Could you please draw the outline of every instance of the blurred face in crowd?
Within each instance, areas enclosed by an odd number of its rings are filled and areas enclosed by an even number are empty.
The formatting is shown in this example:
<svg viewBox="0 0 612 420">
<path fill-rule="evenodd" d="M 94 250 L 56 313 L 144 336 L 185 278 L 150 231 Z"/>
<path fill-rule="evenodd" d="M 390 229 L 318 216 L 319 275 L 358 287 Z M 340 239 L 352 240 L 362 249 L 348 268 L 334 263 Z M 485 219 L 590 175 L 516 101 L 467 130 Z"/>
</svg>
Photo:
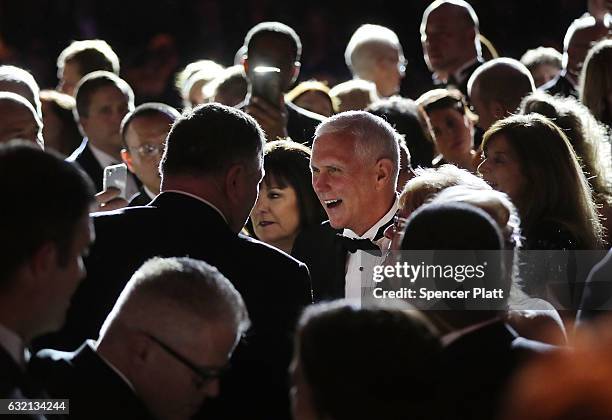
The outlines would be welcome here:
<svg viewBox="0 0 612 420">
<path fill-rule="evenodd" d="M 323 116 L 328 117 L 333 114 L 333 109 L 332 104 L 329 97 L 323 93 L 319 91 L 315 90 L 310 90 L 305 92 L 299 96 L 293 101 L 295 105 L 305 109 Z"/>
<path fill-rule="evenodd" d="M 515 205 L 520 206 L 521 200 L 528 187 L 528 182 L 523 172 L 519 158 L 507 137 L 502 134 L 498 134 L 488 139 L 484 153 L 484 160 L 477 169 L 482 176 L 494 189 L 508 194 Z"/>
<path fill-rule="evenodd" d="M 381 97 L 388 97 L 399 93 L 401 81 L 405 75 L 406 65 L 406 61 L 401 50 L 389 47 L 385 47 L 383 51 L 382 51 L 373 75 L 372 81 L 376 84 L 378 92 Z"/>
<path fill-rule="evenodd" d="M 584 61 L 589 50 L 597 41 L 605 37 L 608 33 L 608 29 L 602 24 L 597 24 L 594 26 L 576 29 L 570 39 L 567 50 L 567 71 L 576 79 L 579 77 Z"/>
<path fill-rule="evenodd" d="M 49 246 L 47 272 L 45 278 L 45 284 L 37 284 L 33 286 L 39 289 L 44 287 L 49 292 L 40 297 L 45 301 L 38 306 L 33 301 L 33 307 L 46 308 L 45 312 L 40 314 L 41 319 L 38 325 L 42 325 L 43 330 L 37 333 L 44 333 L 58 330 L 64 323 L 66 313 L 70 305 L 71 299 L 81 281 L 86 273 L 82 257 L 87 254 L 89 247 L 94 239 L 93 225 L 88 214 L 84 214 L 75 225 L 74 234 L 65 255 L 61 255 L 57 245 L 52 243 L 43 246 Z"/>
<path fill-rule="evenodd" d="M 42 125 L 39 119 L 30 108 L 18 102 L 4 99 L 6 100 L 0 100 L 0 143 L 7 142 L 14 139 L 18 139 L 29 140 L 38 144 L 42 147 L 43 143 L 42 136 Z"/>
<path fill-rule="evenodd" d="M 304 375 L 297 350 L 290 365 L 290 374 L 291 386 L 290 390 L 291 406 L 293 417 L 294 420 L 315 420 L 319 419 L 319 416 L 312 400 L 312 393 L 310 385 L 307 382 Z"/>
<path fill-rule="evenodd" d="M 120 125 L 123 118 L 131 108 L 127 97 L 117 86 L 109 85 L 100 88 L 91 95 L 87 116 L 80 116 L 80 123 L 85 133 L 94 146 L 111 155 L 119 158 L 122 145 L 120 133 Z"/>
<path fill-rule="evenodd" d="M 473 124 L 466 115 L 462 114 L 454 108 L 449 107 L 442 109 L 438 109 L 428 112 L 428 116 L 435 138 L 436 147 L 439 153 L 448 161 L 452 163 L 461 162 L 470 154 L 473 146 Z"/>
<path fill-rule="evenodd" d="M 297 76 L 299 69 L 299 62 L 296 62 L 291 42 L 287 38 L 265 34 L 255 39 L 249 49 L 247 58 L 248 66 L 246 73 L 249 80 L 252 80 L 252 70 L 258 66 L 276 67 L 280 69 L 281 75 L 281 88 L 282 92 L 287 92 Z"/>
<path fill-rule="evenodd" d="M 475 31 L 473 27 L 466 19 L 463 12 L 457 7 L 449 5 L 442 5 L 432 11 L 427 18 L 421 38 L 425 61 L 430 71 L 438 72 L 449 74 L 457 70 L 473 55 L 475 56 L 474 48 Z"/>
<path fill-rule="evenodd" d="M 57 90 L 63 93 L 73 96 L 76 86 L 82 77 L 78 63 L 71 60 L 65 62 L 63 69 L 60 69 L 58 76 L 59 80 Z"/>
<path fill-rule="evenodd" d="M 553 65 L 544 63 L 538 65 L 531 71 L 534 81 L 536 88 L 543 85 L 549 81 L 555 78 L 559 73 L 560 69 Z"/>
<path fill-rule="evenodd" d="M 495 122 L 499 119 L 496 115 L 493 104 L 484 100 L 481 95 L 479 83 L 475 81 L 469 93 L 470 100 L 473 106 L 475 112 L 478 116 L 478 120 L 477 125 L 485 131 Z"/>
<path fill-rule="evenodd" d="M 227 365 L 238 340 L 236 327 L 230 322 L 217 321 L 208 323 L 197 329 L 192 328 L 188 338 L 183 334 L 170 334 L 173 338 L 167 338 L 162 335 L 148 332 L 143 333 L 144 347 L 136 363 L 139 365 L 132 378 L 136 390 L 154 416 L 159 419 L 189 419 L 194 416 L 207 398 L 217 397 L 219 393 L 219 373 Z M 192 321 L 186 325 L 199 325 Z"/>
<path fill-rule="evenodd" d="M 355 140 L 350 134 L 340 133 L 323 134 L 314 140 L 311 160 L 312 178 L 313 187 L 329 218 L 331 226 L 335 229 L 347 228 L 360 235 L 366 232 L 382 215 L 373 214 L 372 210 L 378 199 L 378 195 L 376 183 L 377 177 L 377 162 L 366 162 L 364 158 L 358 155 L 355 149 Z"/>
<path fill-rule="evenodd" d="M 294 242 L 300 228 L 300 217 L 296 192 L 292 186 L 288 185 L 281 187 L 277 181 L 270 175 L 267 175 L 260 187 L 260 193 L 251 215 L 255 235 L 262 241 L 277 247 L 287 252 L 291 251 Z M 268 184 L 268 177 L 271 177 Z"/>
<path fill-rule="evenodd" d="M 159 192 L 161 179 L 159 172 L 159 165 L 164 148 L 166 137 L 173 122 L 171 118 L 159 112 L 158 114 L 138 117 L 134 118 L 128 126 L 124 134 L 127 147 L 122 150 L 122 158 L 129 168 L 152 193 L 156 194 Z"/>
</svg>

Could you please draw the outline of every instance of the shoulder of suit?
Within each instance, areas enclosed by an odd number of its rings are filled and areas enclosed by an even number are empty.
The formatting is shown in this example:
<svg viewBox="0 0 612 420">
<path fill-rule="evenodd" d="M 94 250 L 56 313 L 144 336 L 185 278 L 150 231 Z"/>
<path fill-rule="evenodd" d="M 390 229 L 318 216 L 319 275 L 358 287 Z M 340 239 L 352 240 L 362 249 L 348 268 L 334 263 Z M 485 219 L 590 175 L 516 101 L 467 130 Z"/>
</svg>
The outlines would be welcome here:
<svg viewBox="0 0 612 420">
<path fill-rule="evenodd" d="M 290 113 L 293 111 L 293 113 L 301 117 L 305 117 L 312 120 L 316 120 L 318 122 L 322 122 L 327 118 L 323 116 L 300 107 L 291 102 L 286 102 L 286 105 Z"/>
<path fill-rule="evenodd" d="M 280 262 L 284 262 L 289 264 L 302 265 L 302 263 L 283 251 L 249 236 L 240 233 L 238 236 L 238 240 L 243 246 L 248 247 L 248 250 L 259 254 L 265 258 L 275 258 Z"/>
</svg>

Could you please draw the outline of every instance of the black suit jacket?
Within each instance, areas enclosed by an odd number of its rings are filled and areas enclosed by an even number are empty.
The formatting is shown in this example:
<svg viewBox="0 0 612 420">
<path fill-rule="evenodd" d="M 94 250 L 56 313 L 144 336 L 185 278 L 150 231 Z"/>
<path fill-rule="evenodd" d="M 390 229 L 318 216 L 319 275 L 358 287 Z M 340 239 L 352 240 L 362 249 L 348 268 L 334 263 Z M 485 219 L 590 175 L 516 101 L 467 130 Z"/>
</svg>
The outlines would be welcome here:
<svg viewBox="0 0 612 420">
<path fill-rule="evenodd" d="M 232 370 L 221 382 L 221 396 L 215 406 L 220 414 L 211 418 L 270 418 L 281 419 L 289 416 L 287 370 L 292 352 L 292 334 L 297 318 L 303 307 L 312 302 L 312 293 L 307 268 L 289 256 L 261 242 L 232 232 L 219 214 L 204 202 L 180 193 L 163 192 L 146 207 L 134 207 L 93 215 L 97 239 L 86 262 L 88 275 L 74 296 L 63 331 L 52 340 L 41 343 L 46 347 L 76 348 L 84 339 L 96 337 L 100 327 L 127 281 L 142 263 L 153 256 L 186 256 L 203 260 L 216 267 L 232 282 L 245 301 L 252 323 L 251 329 L 232 356 Z"/>
<path fill-rule="evenodd" d="M 137 194 L 131 198 L 128 205 L 129 207 L 144 206 L 148 205 L 152 200 L 149 195 L 148 195 L 142 186 L 139 190 L 138 194 Z"/>
<path fill-rule="evenodd" d="M 49 398 L 49 395 L 45 392 L 43 388 L 31 375 L 20 368 L 6 350 L 0 345 L 0 398 L 4 399 L 43 398 Z M 2 418 L 15 419 L 43 420 L 47 418 L 43 415 L 31 414 L 22 414 L 18 415 L 3 415 Z M 53 418 L 66 418 L 63 416 L 56 416 Z"/>
<path fill-rule="evenodd" d="M 468 420 L 472 419 L 485 420 L 497 418 L 506 387 L 513 374 L 531 357 L 555 349 L 555 347 L 520 337 L 511 328 L 501 321 L 497 321 L 465 334 L 443 348 L 440 370 L 440 382 L 437 392 L 440 407 L 443 412 L 442 419 Z"/>
<path fill-rule="evenodd" d="M 83 170 L 84 170 L 94 183 L 97 192 L 103 190 L 103 169 L 93 154 L 88 144 L 88 139 L 85 137 L 79 147 L 65 160 L 69 162 L 77 162 Z"/>
<path fill-rule="evenodd" d="M 344 298 L 345 292 L 346 265 L 348 254 L 339 236 L 343 231 L 333 229 L 328 220 L 320 225 L 302 230 L 296 239 L 292 251 L 292 256 L 306 264 L 310 272 L 312 283 L 313 294 L 315 302 Z"/>
<path fill-rule="evenodd" d="M 573 97 L 578 99 L 578 92 L 571 82 L 567 78 L 565 75 L 565 72 L 561 72 L 561 73 L 551 80 L 538 88 L 553 96 L 557 95 L 565 97 Z"/>
<path fill-rule="evenodd" d="M 100 358 L 92 347 L 92 342 L 83 344 L 76 352 L 62 352 L 54 350 L 42 350 L 30 361 L 31 369 L 43 382 L 51 397 L 56 398 L 70 398 L 70 419 L 110 419 L 123 418 L 148 420 L 153 418 L 144 405 L 137 397 L 127 383 Z"/>
<path fill-rule="evenodd" d="M 318 125 L 326 119 L 325 117 L 302 108 L 290 102 L 286 102 L 285 105 L 288 117 L 287 126 L 287 131 L 288 135 L 293 141 L 304 144 L 312 148 L 315 130 Z M 236 106 L 239 109 L 243 110 L 247 105 L 247 101 L 244 101 Z M 276 139 L 267 139 L 271 141 Z"/>
</svg>

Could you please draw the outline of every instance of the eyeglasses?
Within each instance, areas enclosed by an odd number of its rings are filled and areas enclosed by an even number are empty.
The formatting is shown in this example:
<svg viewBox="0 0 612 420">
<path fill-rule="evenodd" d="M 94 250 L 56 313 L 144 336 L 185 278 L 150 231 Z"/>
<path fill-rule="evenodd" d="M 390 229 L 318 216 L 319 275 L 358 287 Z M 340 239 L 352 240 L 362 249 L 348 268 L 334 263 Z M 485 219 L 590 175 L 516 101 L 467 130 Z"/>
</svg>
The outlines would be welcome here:
<svg viewBox="0 0 612 420">
<path fill-rule="evenodd" d="M 165 142 L 160 144 L 144 144 L 140 146 L 135 148 L 129 146 L 129 150 L 133 152 L 136 151 L 142 158 L 157 156 L 161 155 L 163 153 L 165 146 Z"/>
<path fill-rule="evenodd" d="M 198 366 L 180 354 L 156 337 L 146 332 L 141 332 L 147 337 L 157 344 L 169 354 L 193 371 L 204 383 L 212 381 L 220 378 L 222 374 L 226 372 L 230 367 L 229 363 L 219 368 L 204 367 Z"/>
</svg>

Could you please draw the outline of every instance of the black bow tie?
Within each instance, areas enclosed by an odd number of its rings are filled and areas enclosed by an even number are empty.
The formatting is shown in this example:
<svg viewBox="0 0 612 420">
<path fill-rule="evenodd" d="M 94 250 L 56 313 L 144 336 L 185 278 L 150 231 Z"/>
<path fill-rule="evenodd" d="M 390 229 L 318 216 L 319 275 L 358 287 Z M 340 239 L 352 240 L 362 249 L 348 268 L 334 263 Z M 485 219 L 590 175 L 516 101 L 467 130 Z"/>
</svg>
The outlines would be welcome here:
<svg viewBox="0 0 612 420">
<path fill-rule="evenodd" d="M 340 239 L 342 242 L 344 249 L 351 253 L 355 253 L 358 250 L 372 251 L 376 251 L 380 252 L 380 248 L 374 243 L 368 239 L 355 239 L 346 237 L 339 234 Z"/>
<path fill-rule="evenodd" d="M 344 236 L 341 234 L 337 234 L 342 242 L 344 249 L 351 253 L 355 253 L 357 250 L 372 251 L 376 251 L 376 253 L 381 254 L 380 247 L 373 242 L 380 240 L 384 236 L 384 232 L 389 225 L 393 224 L 393 219 L 391 219 L 382 226 L 379 229 L 373 240 L 365 239 L 355 239 Z"/>
</svg>

